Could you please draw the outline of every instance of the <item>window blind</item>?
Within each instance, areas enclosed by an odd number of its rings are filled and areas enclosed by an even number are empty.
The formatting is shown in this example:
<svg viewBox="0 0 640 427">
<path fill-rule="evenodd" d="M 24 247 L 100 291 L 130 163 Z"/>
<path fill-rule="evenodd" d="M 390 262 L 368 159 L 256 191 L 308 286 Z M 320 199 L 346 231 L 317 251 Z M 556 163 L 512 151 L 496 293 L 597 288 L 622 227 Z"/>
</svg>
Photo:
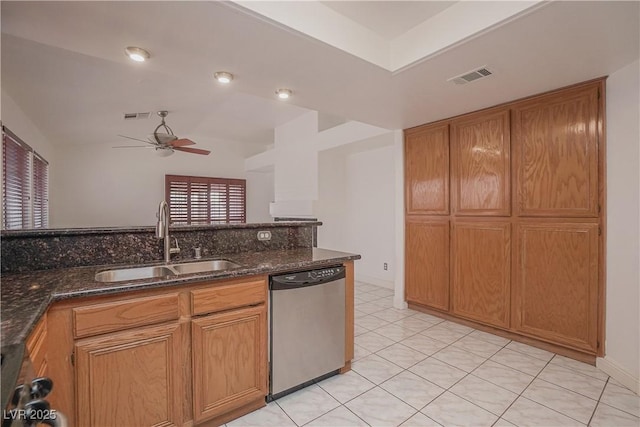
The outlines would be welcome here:
<svg viewBox="0 0 640 427">
<path fill-rule="evenodd" d="M 49 166 L 47 161 L 8 129 L 2 125 L 3 175 L 2 225 L 3 229 L 43 228 L 48 226 L 49 213 L 48 208 Z"/>
<path fill-rule="evenodd" d="M 175 175 L 165 175 L 165 186 L 166 200 L 169 206 L 170 223 L 178 225 L 196 225 L 222 223 L 246 223 L 246 180 Z"/>
<path fill-rule="evenodd" d="M 30 155 L 30 149 L 10 134 L 3 129 L 3 229 L 16 229 L 29 228 L 30 216 L 29 208 L 30 204 L 30 169 L 29 165 Z"/>
<path fill-rule="evenodd" d="M 48 162 L 45 160 L 38 154 L 34 152 L 33 157 L 33 203 L 32 207 L 33 211 L 33 228 L 46 228 L 48 225 L 48 219 L 49 215 L 48 208 Z"/>
</svg>

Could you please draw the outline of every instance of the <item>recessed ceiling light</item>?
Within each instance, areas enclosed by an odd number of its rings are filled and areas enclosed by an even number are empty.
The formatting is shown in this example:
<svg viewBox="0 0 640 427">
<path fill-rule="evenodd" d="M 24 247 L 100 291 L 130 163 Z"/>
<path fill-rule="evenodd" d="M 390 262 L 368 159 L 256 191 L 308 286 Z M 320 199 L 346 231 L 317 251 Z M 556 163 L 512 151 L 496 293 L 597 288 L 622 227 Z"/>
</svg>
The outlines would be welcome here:
<svg viewBox="0 0 640 427">
<path fill-rule="evenodd" d="M 216 72 L 215 74 L 214 72 L 214 77 L 219 83 L 226 84 L 230 83 L 233 79 L 233 75 L 231 73 L 227 72 Z"/>
<path fill-rule="evenodd" d="M 128 57 L 134 61 L 139 62 L 143 62 L 148 59 L 149 59 L 150 55 L 149 52 L 143 49 L 138 47 L 134 47 L 130 46 L 125 48 L 125 52 Z"/>
<path fill-rule="evenodd" d="M 292 91 L 289 89 L 288 89 L 283 88 L 279 89 L 275 92 L 280 99 L 287 99 L 292 95 Z"/>
</svg>

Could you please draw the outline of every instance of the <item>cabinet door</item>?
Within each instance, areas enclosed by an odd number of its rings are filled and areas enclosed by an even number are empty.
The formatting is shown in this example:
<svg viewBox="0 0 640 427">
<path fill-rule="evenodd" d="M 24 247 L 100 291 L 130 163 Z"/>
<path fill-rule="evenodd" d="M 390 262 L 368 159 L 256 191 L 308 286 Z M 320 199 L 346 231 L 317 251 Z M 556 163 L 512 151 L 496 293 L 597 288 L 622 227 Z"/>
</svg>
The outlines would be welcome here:
<svg viewBox="0 0 640 427">
<path fill-rule="evenodd" d="M 407 301 L 420 304 L 445 311 L 449 311 L 449 220 L 432 220 L 408 218 L 406 224 L 405 232 L 406 236 L 406 256 L 405 269 L 406 273 L 405 292 Z"/>
<path fill-rule="evenodd" d="M 452 121 L 451 125 L 452 199 L 452 210 L 457 215 L 481 215 L 508 216 L 510 212 L 510 126 L 508 109 L 483 112 Z"/>
<path fill-rule="evenodd" d="M 516 247 L 514 253 L 514 278 L 512 324 L 515 329 L 548 340 L 595 353 L 597 336 L 598 282 L 598 224 L 557 223 L 522 223 L 516 225 Z"/>
<path fill-rule="evenodd" d="M 267 392 L 267 338 L 266 309 L 265 305 L 261 305 L 207 316 L 192 320 L 192 347 L 194 391 L 194 419 L 196 423 L 225 413 L 266 396 Z"/>
<path fill-rule="evenodd" d="M 75 346 L 77 395 L 77 415 L 78 425 L 85 426 L 167 426 L 182 425 L 183 419 L 181 399 L 184 395 L 183 379 L 181 374 L 184 361 L 181 339 L 181 327 L 177 322 L 167 325 L 149 327 L 78 341 Z"/>
<path fill-rule="evenodd" d="M 545 96 L 538 97 L 515 105 L 513 109 L 513 139 L 515 182 L 515 213 L 520 216 L 583 217 L 596 217 L 598 213 L 598 99 L 599 83 Z"/>
<path fill-rule="evenodd" d="M 449 137 L 448 124 L 426 126 L 408 131 L 405 138 L 405 170 L 406 214 L 426 214 L 445 215 L 449 213 Z"/>
<path fill-rule="evenodd" d="M 466 221 L 453 224 L 452 251 L 453 274 L 452 287 L 452 311 L 456 314 L 487 324 L 505 328 L 509 328 L 510 308 L 510 255 L 510 222 L 488 222 Z"/>
</svg>

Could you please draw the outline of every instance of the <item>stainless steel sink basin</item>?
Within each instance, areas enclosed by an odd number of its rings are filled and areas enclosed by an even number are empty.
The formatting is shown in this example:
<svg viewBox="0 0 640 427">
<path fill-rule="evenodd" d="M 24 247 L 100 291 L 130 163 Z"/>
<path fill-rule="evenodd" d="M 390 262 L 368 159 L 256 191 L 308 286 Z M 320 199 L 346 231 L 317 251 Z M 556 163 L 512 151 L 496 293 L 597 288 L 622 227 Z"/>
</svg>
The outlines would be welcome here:
<svg viewBox="0 0 640 427">
<path fill-rule="evenodd" d="M 132 268 L 116 269 L 99 272 L 95 275 L 95 280 L 101 282 L 113 282 L 134 280 L 155 278 L 188 274 L 227 270 L 240 267 L 240 265 L 227 260 L 210 260 L 204 261 L 158 266 Z"/>
<path fill-rule="evenodd" d="M 165 266 L 154 266 L 150 267 L 143 267 L 133 268 L 117 269 L 98 272 L 95 276 L 95 280 L 101 282 L 113 282 L 133 280 L 155 278 L 169 276 L 175 276 L 176 274 L 173 270 Z"/>
<path fill-rule="evenodd" d="M 174 264 L 170 266 L 179 274 L 190 274 L 204 272 L 226 270 L 235 268 L 240 267 L 240 265 L 230 261 L 226 260 L 210 260 L 206 261 L 194 262 L 179 264 Z"/>
</svg>

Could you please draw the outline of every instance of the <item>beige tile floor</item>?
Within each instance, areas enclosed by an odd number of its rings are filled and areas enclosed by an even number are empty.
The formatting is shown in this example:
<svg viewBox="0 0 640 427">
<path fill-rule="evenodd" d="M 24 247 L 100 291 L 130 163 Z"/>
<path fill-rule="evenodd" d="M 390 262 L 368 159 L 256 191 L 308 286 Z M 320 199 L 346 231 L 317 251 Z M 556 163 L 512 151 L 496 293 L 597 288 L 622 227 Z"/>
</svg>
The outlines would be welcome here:
<svg viewBox="0 0 640 427">
<path fill-rule="evenodd" d="M 606 426 L 619 427 L 640 425 L 640 398 L 595 367 L 542 350 L 411 310 L 398 310 L 392 307 L 392 290 L 356 281 L 355 359 L 352 372 L 330 378 L 273 402 L 261 409 L 229 423 L 228 427 L 245 426 L 423 426 Z"/>
</svg>

